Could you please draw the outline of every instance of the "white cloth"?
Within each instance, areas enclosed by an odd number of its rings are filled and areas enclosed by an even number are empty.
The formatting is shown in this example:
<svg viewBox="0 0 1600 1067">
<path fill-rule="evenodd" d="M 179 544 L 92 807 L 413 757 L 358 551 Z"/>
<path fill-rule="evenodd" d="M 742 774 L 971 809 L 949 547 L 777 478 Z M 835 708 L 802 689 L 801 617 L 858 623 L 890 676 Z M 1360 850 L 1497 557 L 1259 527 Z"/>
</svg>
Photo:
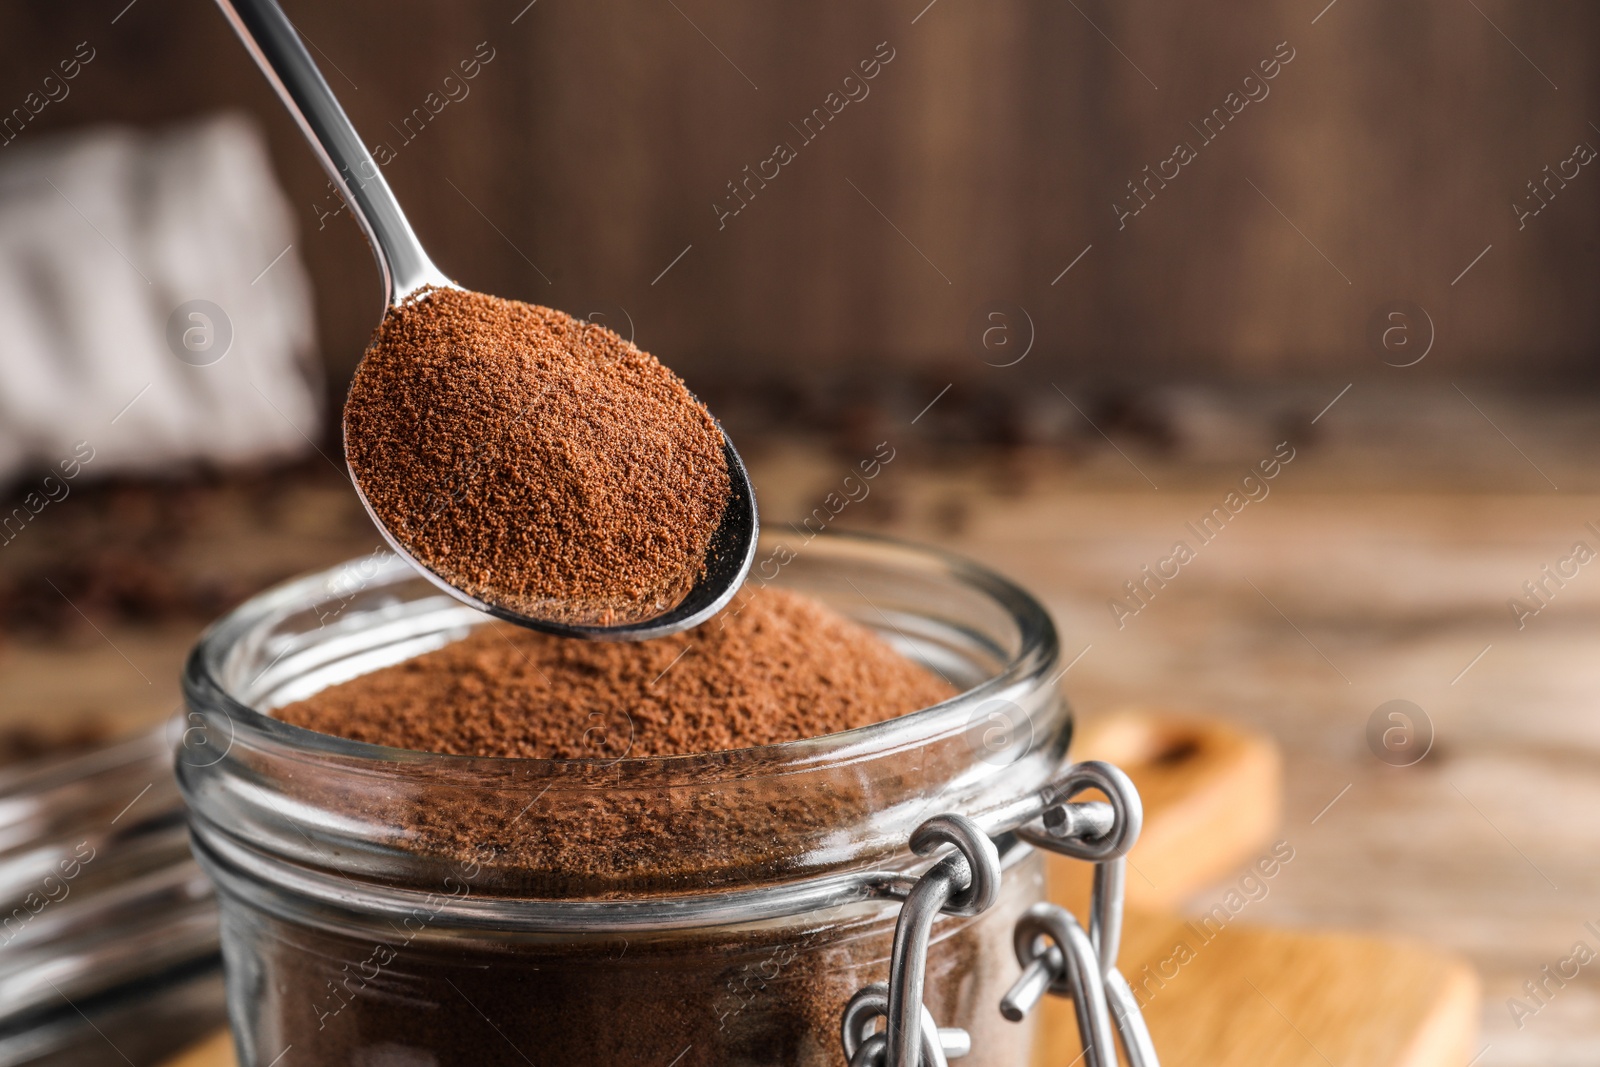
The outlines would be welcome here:
<svg viewBox="0 0 1600 1067">
<path fill-rule="evenodd" d="M 86 440 L 96 457 L 84 473 L 160 472 L 200 458 L 223 465 L 285 457 L 308 451 L 320 428 L 320 372 L 316 363 L 309 281 L 291 244 L 296 240 L 292 210 L 272 177 L 264 139 L 249 120 L 227 114 L 156 134 L 123 128 L 99 128 L 0 148 L 0 488 L 28 470 L 54 466 Z M 174 310 L 191 299 L 220 306 L 232 328 L 232 344 L 222 358 L 202 366 L 217 350 L 180 359 L 167 339 Z M 204 342 L 203 330 L 189 334 L 192 342 Z"/>
</svg>

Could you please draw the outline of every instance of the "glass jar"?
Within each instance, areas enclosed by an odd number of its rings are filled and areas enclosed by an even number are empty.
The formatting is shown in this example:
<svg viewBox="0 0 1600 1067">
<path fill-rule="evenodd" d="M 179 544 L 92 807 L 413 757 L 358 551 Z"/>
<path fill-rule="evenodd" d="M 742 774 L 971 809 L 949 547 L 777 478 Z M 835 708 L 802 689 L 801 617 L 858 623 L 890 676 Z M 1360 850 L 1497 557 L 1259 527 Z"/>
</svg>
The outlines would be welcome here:
<svg viewBox="0 0 1600 1067">
<path fill-rule="evenodd" d="M 929 816 L 958 812 L 998 836 L 1004 873 L 999 903 L 976 917 L 941 916 L 934 927 L 924 1001 L 940 1024 L 969 1030 L 975 1067 L 1027 1063 L 1030 1028 L 1001 1019 L 997 1003 L 1019 971 L 1010 943 L 1017 916 L 1044 895 L 1039 857 L 1005 830 L 1009 811 L 1046 785 L 1065 760 L 1072 719 L 1052 684 L 1060 653 L 1052 622 L 1033 597 L 993 573 L 951 556 L 879 539 L 825 534 L 810 540 L 764 534 L 752 578 L 817 597 L 955 683 L 963 695 L 897 719 L 833 735 L 758 748 L 679 757 L 546 760 L 442 756 L 352 742 L 278 722 L 271 711 L 330 685 L 452 642 L 488 618 L 444 596 L 399 559 L 379 554 L 259 595 L 203 635 L 185 670 L 188 726 L 177 762 L 196 854 L 219 888 L 229 1008 L 242 1064 L 265 1067 L 292 1045 L 295 1063 L 398 1067 L 430 1065 L 643 1063 L 664 1066 L 843 1063 L 839 1014 L 858 988 L 885 977 L 899 903 L 885 891 L 928 867 L 906 841 Z M 594 722 L 598 751 L 614 752 L 627 716 Z"/>
</svg>

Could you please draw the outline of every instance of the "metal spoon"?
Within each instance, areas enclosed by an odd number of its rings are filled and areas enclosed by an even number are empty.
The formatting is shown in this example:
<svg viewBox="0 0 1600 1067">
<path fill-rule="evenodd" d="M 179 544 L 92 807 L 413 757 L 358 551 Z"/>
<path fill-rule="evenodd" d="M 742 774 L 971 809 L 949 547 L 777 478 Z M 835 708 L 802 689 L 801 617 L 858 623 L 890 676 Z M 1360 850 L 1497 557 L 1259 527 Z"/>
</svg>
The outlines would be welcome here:
<svg viewBox="0 0 1600 1067">
<path fill-rule="evenodd" d="M 428 257 L 383 176 L 303 44 L 296 29 L 273 0 L 217 0 L 221 8 L 307 137 L 370 243 L 383 278 L 388 306 L 394 306 L 424 287 L 461 288 L 443 274 Z M 493 616 L 534 629 L 569 636 L 606 640 L 640 640 L 685 630 L 706 621 L 730 600 L 750 569 L 756 549 L 758 522 L 752 488 L 744 465 L 724 433 L 724 449 L 731 489 L 720 524 L 708 547 L 704 571 L 681 602 L 661 615 L 617 625 L 581 625 L 528 616 L 465 594 L 413 557 L 379 518 L 352 476 L 364 507 L 392 549 L 441 589 Z"/>
</svg>

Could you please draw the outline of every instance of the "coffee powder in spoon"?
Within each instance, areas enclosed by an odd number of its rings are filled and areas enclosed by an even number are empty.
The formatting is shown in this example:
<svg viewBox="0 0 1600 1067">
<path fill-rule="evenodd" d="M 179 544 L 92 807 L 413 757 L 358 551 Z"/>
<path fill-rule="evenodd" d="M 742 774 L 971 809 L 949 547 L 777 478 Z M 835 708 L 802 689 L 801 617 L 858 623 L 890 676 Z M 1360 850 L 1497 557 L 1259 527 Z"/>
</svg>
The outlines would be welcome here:
<svg viewBox="0 0 1600 1067">
<path fill-rule="evenodd" d="M 722 433 L 707 411 L 668 368 L 610 330 L 549 308 L 462 290 L 429 288 L 387 311 L 353 380 L 345 410 L 346 457 L 357 483 L 377 517 L 413 558 L 453 586 L 490 605 L 561 623 L 613 625 L 650 618 L 677 604 L 703 571 L 706 552 L 723 513 L 730 486 Z"/>
</svg>

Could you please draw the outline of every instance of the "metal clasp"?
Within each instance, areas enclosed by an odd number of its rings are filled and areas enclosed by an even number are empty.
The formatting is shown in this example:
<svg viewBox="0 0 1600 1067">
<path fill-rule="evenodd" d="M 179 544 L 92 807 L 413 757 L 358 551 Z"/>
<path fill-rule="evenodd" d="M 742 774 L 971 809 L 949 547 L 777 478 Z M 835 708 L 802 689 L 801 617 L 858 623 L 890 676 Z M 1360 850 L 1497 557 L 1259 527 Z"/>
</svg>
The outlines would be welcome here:
<svg viewBox="0 0 1600 1067">
<path fill-rule="evenodd" d="M 1122 924 L 1127 855 L 1142 829 L 1142 805 L 1132 781 L 1117 767 L 1097 760 L 1070 766 L 1063 777 L 1045 790 L 1045 807 L 1039 826 L 1025 825 L 1016 829 L 1017 836 L 1036 847 L 1095 863 L 1087 934 L 1070 911 L 1053 904 L 1034 905 L 1018 922 L 1013 944 L 1024 973 L 1002 1000 L 1001 1013 L 1014 1021 L 1024 1019 L 1046 992 L 1073 998 L 1086 1067 L 1116 1067 L 1110 1034 L 1112 1021 L 1130 1067 L 1158 1067 L 1158 1058 L 1133 992 L 1116 966 Z M 1099 789 L 1109 800 L 1074 803 L 1072 798 L 1089 789 Z"/>
<path fill-rule="evenodd" d="M 852 1067 L 946 1067 L 946 1058 L 964 1056 L 970 1049 L 970 1036 L 963 1030 L 941 1030 L 923 1004 L 927 951 L 933 923 L 940 913 L 972 917 L 990 908 L 998 898 L 1001 876 L 999 853 L 995 844 L 970 818 L 946 813 L 923 822 L 911 836 L 910 846 L 917 855 L 929 855 L 947 844 L 956 848 L 918 878 L 903 902 L 894 935 L 888 984 L 872 984 L 859 991 L 845 1009 L 841 1030 L 842 1045 Z M 870 1032 L 879 1016 L 887 1020 L 884 1032 Z"/>
<path fill-rule="evenodd" d="M 1160 1067 L 1134 993 L 1115 966 L 1120 939 L 1127 853 L 1139 836 L 1143 810 L 1136 790 L 1125 774 L 1110 764 L 1093 761 L 1072 765 L 1033 801 L 1012 810 L 1021 824 L 1001 828 L 1035 847 L 1095 863 L 1088 931 L 1068 910 L 1047 902 L 1033 906 L 1018 920 L 1012 943 L 1023 972 L 998 1005 L 1004 1018 L 1021 1022 L 1047 993 L 1072 998 L 1087 1067 L 1117 1067 L 1111 1036 L 1114 1029 L 1130 1067 Z M 974 917 L 997 901 L 1002 870 L 996 845 L 970 818 L 947 813 L 924 822 L 910 837 L 911 848 L 926 856 L 947 845 L 955 848 L 909 885 L 896 923 L 888 982 L 867 985 L 852 998 L 842 1014 L 841 1041 L 850 1067 L 941 1067 L 971 1051 L 970 1035 L 964 1029 L 940 1028 L 922 1001 L 931 928 L 939 913 Z M 1073 798 L 1090 789 L 1099 789 L 1108 800 L 1076 802 Z M 876 1032 L 878 1018 L 885 1019 L 885 1030 Z"/>
</svg>

